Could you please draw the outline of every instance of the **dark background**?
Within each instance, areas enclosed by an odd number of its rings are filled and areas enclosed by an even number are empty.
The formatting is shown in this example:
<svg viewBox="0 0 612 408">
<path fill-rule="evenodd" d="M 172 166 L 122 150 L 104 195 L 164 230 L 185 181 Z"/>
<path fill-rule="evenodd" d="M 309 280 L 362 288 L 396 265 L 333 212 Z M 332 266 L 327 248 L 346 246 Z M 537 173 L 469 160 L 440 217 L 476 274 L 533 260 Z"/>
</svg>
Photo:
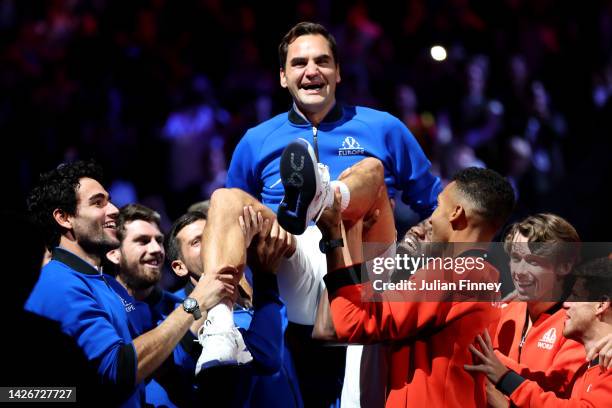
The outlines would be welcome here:
<svg viewBox="0 0 612 408">
<path fill-rule="evenodd" d="M 515 218 L 541 211 L 557 212 L 575 225 L 585 241 L 609 241 L 610 218 L 607 192 L 611 179 L 612 125 L 612 1 L 461 0 L 443 1 L 410 0 L 398 2 L 362 1 L 301 1 L 295 2 L 195 0 L 167 1 L 32 1 L 0 0 L 0 134 L 2 138 L 3 205 L 10 209 L 23 209 L 25 196 L 40 174 L 64 161 L 94 157 L 105 167 L 106 181 L 117 205 L 136 200 L 161 212 L 166 226 L 194 202 L 206 198 L 214 188 L 222 186 L 232 150 L 246 129 L 290 107 L 290 98 L 278 84 L 277 46 L 284 33 L 299 20 L 311 20 L 325 24 L 338 39 L 342 77 L 339 100 L 393 112 L 409 126 L 432 161 L 436 173 L 446 179 L 462 166 L 485 165 L 511 177 L 520 199 Z M 428 51 L 436 43 L 448 50 L 447 60 L 434 62 Z"/>
</svg>

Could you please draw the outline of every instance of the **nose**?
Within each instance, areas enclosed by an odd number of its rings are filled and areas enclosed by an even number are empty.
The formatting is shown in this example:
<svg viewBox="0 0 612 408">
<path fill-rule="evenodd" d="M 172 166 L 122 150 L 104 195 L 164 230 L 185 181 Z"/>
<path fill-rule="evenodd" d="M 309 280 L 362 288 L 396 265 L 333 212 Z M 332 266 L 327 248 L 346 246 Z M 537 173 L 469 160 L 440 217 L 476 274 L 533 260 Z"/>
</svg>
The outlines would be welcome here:
<svg viewBox="0 0 612 408">
<path fill-rule="evenodd" d="M 155 239 L 151 239 L 150 243 L 149 241 L 148 249 L 150 253 L 154 253 L 156 254 L 162 252 L 163 249 L 159 242 Z"/>
<path fill-rule="evenodd" d="M 422 240 L 425 238 L 426 232 L 424 228 L 418 225 L 416 226 L 411 227 L 409 231 L 416 236 L 421 240 Z"/>
<path fill-rule="evenodd" d="M 117 218 L 119 214 L 119 210 L 118 209 L 113 203 L 109 201 L 107 205 L 107 216 L 113 219 L 115 219 Z"/>
<path fill-rule="evenodd" d="M 512 268 L 512 272 L 518 275 L 527 275 L 527 270 L 528 270 L 526 262 L 523 260 L 520 261 L 513 264 Z"/>
<path fill-rule="evenodd" d="M 309 61 L 307 65 L 306 64 L 305 75 L 308 77 L 312 77 L 317 75 L 318 73 L 318 68 L 317 64 L 313 61 Z"/>
</svg>

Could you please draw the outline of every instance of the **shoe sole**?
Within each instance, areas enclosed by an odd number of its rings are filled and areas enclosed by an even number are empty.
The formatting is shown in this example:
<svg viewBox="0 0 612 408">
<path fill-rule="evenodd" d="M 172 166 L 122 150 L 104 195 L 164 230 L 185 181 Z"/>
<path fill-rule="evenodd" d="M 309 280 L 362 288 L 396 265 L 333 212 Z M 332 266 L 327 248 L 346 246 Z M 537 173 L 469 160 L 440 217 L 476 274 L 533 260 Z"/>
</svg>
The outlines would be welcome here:
<svg viewBox="0 0 612 408">
<path fill-rule="evenodd" d="M 316 160 L 313 149 L 308 145 L 306 141 L 294 141 L 287 146 L 282 154 L 280 164 L 280 170 L 281 180 L 284 187 L 284 197 L 279 206 L 277 213 L 277 218 L 280 226 L 292 234 L 297 235 L 301 235 L 305 230 L 309 221 L 307 218 L 308 208 L 316 194 L 317 177 Z"/>
<path fill-rule="evenodd" d="M 218 360 L 210 360 L 202 365 L 198 374 L 203 371 L 217 367 L 231 366 L 235 366 L 239 365 L 238 361 L 236 360 L 224 360 L 226 361 Z"/>
</svg>

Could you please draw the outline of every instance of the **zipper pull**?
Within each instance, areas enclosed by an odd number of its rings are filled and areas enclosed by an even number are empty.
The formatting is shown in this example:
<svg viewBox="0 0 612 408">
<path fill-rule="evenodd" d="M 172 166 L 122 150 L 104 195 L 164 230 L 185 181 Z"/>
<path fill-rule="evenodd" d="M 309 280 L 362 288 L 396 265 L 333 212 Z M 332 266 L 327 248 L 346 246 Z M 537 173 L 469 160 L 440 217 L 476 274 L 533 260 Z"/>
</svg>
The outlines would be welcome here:
<svg viewBox="0 0 612 408">
<path fill-rule="evenodd" d="M 312 126 L 313 140 L 313 146 L 315 153 L 315 155 L 317 162 L 320 162 L 319 157 L 318 144 L 318 140 L 317 136 L 318 132 L 318 128 L 316 126 Z"/>
</svg>

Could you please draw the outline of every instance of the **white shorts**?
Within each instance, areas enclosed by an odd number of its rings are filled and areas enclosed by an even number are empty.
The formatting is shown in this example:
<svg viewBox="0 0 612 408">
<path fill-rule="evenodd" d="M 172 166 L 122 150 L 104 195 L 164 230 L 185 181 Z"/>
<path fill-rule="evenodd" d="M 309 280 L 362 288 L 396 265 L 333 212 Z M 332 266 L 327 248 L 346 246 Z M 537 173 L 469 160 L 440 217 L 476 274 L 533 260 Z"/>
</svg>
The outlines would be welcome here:
<svg viewBox="0 0 612 408">
<path fill-rule="evenodd" d="M 318 303 L 325 286 L 323 279 L 327 272 L 326 256 L 319 250 L 319 242 L 322 237 L 320 230 L 314 225 L 307 228 L 303 235 L 296 236 L 296 251 L 291 257 L 282 260 L 277 275 L 280 295 L 286 305 L 287 313 L 289 321 L 304 325 L 314 325 Z M 347 349 L 345 373 L 341 399 L 341 408 L 363 408 L 371 405 L 361 401 L 364 394 L 377 403 L 384 400 L 384 388 L 372 386 L 376 390 L 362 390 L 362 384 L 369 385 L 372 381 L 361 381 L 362 356 L 363 346 L 359 345 L 349 345 Z M 369 373 L 377 372 L 386 373 L 383 366 L 377 369 L 378 360 L 365 371 Z M 395 245 L 390 245 L 381 256 L 388 256 L 393 257 L 395 253 Z M 368 261 L 368 270 L 372 270 L 372 261 Z M 380 398 L 372 398 L 373 395 Z"/>
<path fill-rule="evenodd" d="M 323 280 L 327 270 L 326 258 L 319 248 L 319 242 L 322 237 L 320 230 L 314 225 L 308 227 L 302 235 L 296 236 L 296 251 L 291 257 L 282 260 L 277 275 L 280 295 L 286 305 L 289 321 L 304 325 L 313 325 L 315 321 L 317 306 L 321 295 L 325 287 Z"/>
</svg>

